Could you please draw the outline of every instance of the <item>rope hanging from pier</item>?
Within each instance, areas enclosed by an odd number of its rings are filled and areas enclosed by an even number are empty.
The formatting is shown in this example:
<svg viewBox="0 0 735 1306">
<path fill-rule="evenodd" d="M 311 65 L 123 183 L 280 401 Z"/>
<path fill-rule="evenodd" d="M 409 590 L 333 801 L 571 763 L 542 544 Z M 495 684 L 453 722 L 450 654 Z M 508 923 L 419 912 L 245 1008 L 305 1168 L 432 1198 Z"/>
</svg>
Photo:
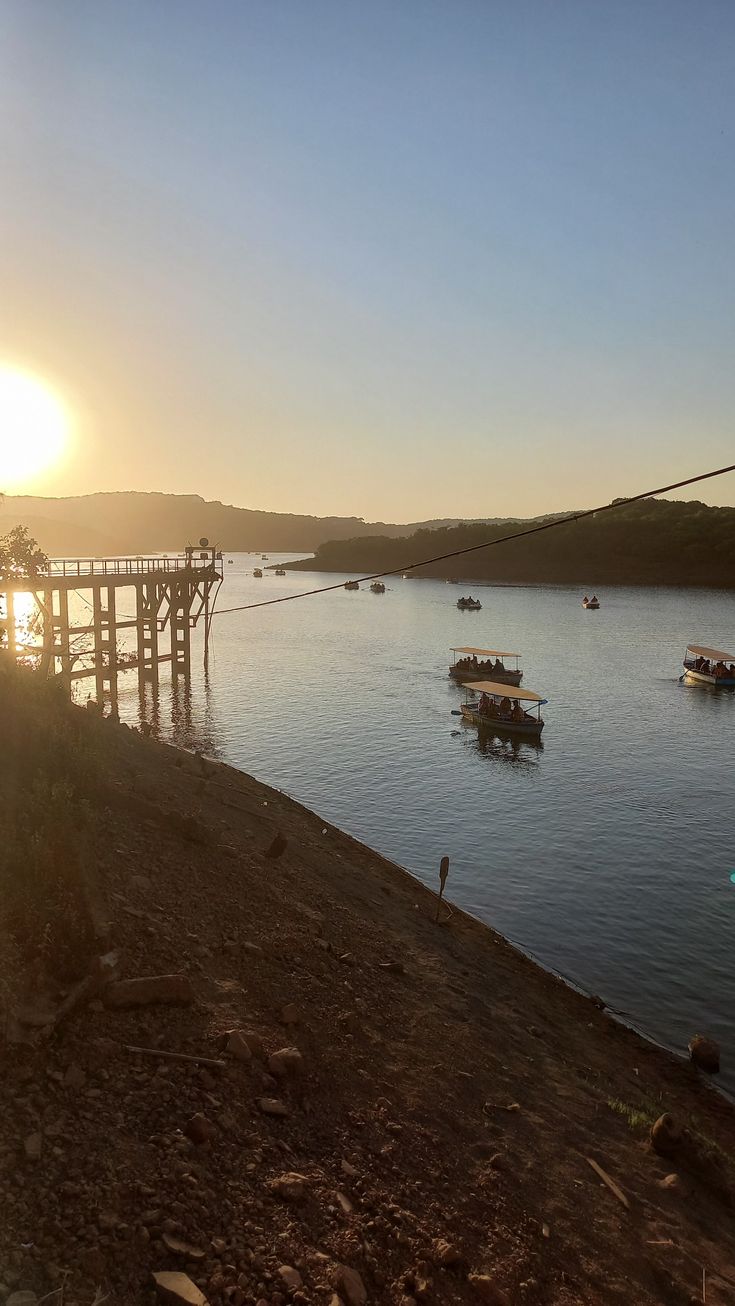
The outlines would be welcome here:
<svg viewBox="0 0 735 1306">
<path fill-rule="evenodd" d="M 388 570 L 360 577 L 357 583 L 363 583 L 408 572 L 429 565 L 540 533 L 605 512 L 613 511 L 645 499 L 735 471 L 735 464 L 687 478 L 678 482 L 645 491 L 625 499 L 620 499 L 598 507 L 565 516 L 479 544 L 468 546 Z M 344 581 L 293 594 L 219 610 L 210 614 L 210 622 L 213 617 L 279 604 L 344 588 Z"/>
</svg>

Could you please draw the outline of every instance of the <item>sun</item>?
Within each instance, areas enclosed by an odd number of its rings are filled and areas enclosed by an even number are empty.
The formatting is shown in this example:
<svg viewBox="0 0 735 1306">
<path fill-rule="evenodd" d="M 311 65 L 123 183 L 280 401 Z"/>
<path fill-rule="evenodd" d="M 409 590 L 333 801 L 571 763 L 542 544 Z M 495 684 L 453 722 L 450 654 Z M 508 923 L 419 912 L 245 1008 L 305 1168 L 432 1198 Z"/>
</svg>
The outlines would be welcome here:
<svg viewBox="0 0 735 1306">
<path fill-rule="evenodd" d="M 70 424 L 68 413 L 61 399 L 40 379 L 31 374 L 7 365 L 0 364 L 0 493 L 23 485 L 54 465 L 64 453 L 68 441 Z"/>
</svg>

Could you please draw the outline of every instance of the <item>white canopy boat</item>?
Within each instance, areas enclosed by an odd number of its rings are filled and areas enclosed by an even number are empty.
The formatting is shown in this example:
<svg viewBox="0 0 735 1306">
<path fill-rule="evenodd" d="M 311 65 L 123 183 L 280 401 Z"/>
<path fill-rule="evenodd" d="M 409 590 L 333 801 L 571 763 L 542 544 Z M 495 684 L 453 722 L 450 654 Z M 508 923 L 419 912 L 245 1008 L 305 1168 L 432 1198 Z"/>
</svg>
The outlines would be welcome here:
<svg viewBox="0 0 735 1306">
<path fill-rule="evenodd" d="M 511 652 L 463 646 L 450 649 L 454 655 L 453 665 L 449 669 L 449 674 L 456 680 L 461 682 L 488 679 L 494 682 L 516 686 L 520 685 L 523 673 L 518 665 L 520 654 Z M 512 667 L 505 667 L 505 659 L 512 659 L 516 664 Z"/>
<path fill-rule="evenodd" d="M 545 723 L 540 714 L 540 708 L 548 701 L 533 691 L 514 688 L 491 681 L 478 681 L 463 685 L 468 694 L 461 708 L 461 714 L 465 722 L 486 729 L 503 733 L 511 733 L 540 738 Z M 535 712 L 526 710 L 524 704 L 535 706 Z M 471 697 L 480 694 L 479 699 Z"/>
<path fill-rule="evenodd" d="M 688 644 L 683 663 L 685 670 L 682 678 L 694 682 L 704 683 L 718 687 L 735 687 L 735 655 L 705 646 Z"/>
</svg>

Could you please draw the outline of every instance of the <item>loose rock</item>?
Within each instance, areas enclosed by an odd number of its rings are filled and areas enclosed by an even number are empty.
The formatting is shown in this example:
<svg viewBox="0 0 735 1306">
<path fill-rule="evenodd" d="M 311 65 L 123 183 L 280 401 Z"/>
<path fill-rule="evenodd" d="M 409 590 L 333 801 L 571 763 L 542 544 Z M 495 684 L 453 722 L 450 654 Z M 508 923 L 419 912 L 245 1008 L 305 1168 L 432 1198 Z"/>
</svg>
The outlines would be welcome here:
<svg viewBox="0 0 735 1306">
<path fill-rule="evenodd" d="M 304 1064 L 302 1053 L 296 1047 L 286 1047 L 272 1054 L 268 1059 L 268 1071 L 277 1078 L 299 1078 L 303 1072 Z"/>
<path fill-rule="evenodd" d="M 720 1047 L 716 1041 L 701 1035 L 696 1035 L 691 1041 L 688 1046 L 691 1061 L 695 1065 L 710 1074 L 718 1073 L 720 1069 Z"/>
<path fill-rule="evenodd" d="M 655 1151 L 662 1155 L 671 1155 L 680 1147 L 683 1140 L 683 1132 L 681 1127 L 670 1113 L 665 1113 L 656 1120 L 651 1129 L 651 1142 Z"/>
<path fill-rule="evenodd" d="M 26 1137 L 24 1141 L 24 1150 L 27 1159 L 34 1162 L 39 1160 L 41 1156 L 43 1143 L 41 1132 L 34 1132 Z"/>
<path fill-rule="evenodd" d="M 479 1274 L 469 1274 L 468 1280 L 481 1300 L 492 1306 L 510 1306 L 508 1296 L 489 1275 Z"/>
<path fill-rule="evenodd" d="M 229 1034 L 226 1047 L 228 1052 L 237 1060 L 243 1062 L 252 1061 L 253 1053 L 246 1039 L 241 1032 L 237 1030 L 233 1030 Z"/>
<path fill-rule="evenodd" d="M 198 1145 L 204 1144 L 212 1139 L 216 1133 L 216 1128 L 213 1123 L 206 1118 L 202 1113 L 196 1113 L 185 1125 L 183 1131 L 186 1136 L 193 1142 Z"/>
<path fill-rule="evenodd" d="M 278 1274 L 289 1289 L 295 1290 L 301 1287 L 303 1282 L 301 1275 L 294 1267 L 283 1265 L 278 1268 Z"/>
<path fill-rule="evenodd" d="M 189 1004 L 195 999 L 189 978 L 183 973 L 157 976 L 143 977 L 115 982 L 107 986 L 103 992 L 103 1000 L 108 1007 L 121 1008 L 160 1004 Z"/>
<path fill-rule="evenodd" d="M 268 1098 L 263 1097 L 258 1100 L 259 1109 L 266 1115 L 284 1117 L 290 1114 L 289 1109 L 283 1102 L 278 1099 Z"/>
<path fill-rule="evenodd" d="M 174 1306 L 207 1306 L 206 1297 L 185 1273 L 164 1271 L 152 1273 L 158 1295 L 161 1300 Z"/>
<path fill-rule="evenodd" d="M 349 1306 L 364 1306 L 367 1301 L 367 1293 L 362 1279 L 359 1273 L 352 1268 L 345 1265 L 339 1265 L 335 1273 L 334 1284 Z"/>
<path fill-rule="evenodd" d="M 280 1018 L 282 1023 L 287 1025 L 298 1024 L 300 1020 L 300 1014 L 297 1007 L 294 1003 L 287 1003 L 282 1009 Z"/>
<path fill-rule="evenodd" d="M 305 1197 L 309 1181 L 305 1176 L 294 1172 L 289 1172 L 275 1178 L 268 1182 L 268 1190 L 288 1201 L 300 1201 Z"/>
</svg>

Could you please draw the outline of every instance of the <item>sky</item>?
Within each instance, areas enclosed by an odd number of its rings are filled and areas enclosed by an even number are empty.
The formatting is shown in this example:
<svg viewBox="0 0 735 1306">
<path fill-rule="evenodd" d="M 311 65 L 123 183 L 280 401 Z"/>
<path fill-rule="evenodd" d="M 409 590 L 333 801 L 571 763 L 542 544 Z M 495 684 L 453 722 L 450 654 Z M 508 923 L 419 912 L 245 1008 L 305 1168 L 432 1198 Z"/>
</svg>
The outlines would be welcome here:
<svg viewBox="0 0 735 1306">
<path fill-rule="evenodd" d="M 735 96 L 735 6 L 728 0 L 71 0 L 0 0 L 0 364 L 32 373 L 62 398 L 71 424 L 65 457 L 8 488 L 51 495 L 129 489 L 194 493 L 242 506 L 393 521 L 538 513 L 599 504 L 735 460 Z M 735 505 L 735 475 L 683 495 Z M 0 426 L 0 473 L 14 433 Z"/>
</svg>

